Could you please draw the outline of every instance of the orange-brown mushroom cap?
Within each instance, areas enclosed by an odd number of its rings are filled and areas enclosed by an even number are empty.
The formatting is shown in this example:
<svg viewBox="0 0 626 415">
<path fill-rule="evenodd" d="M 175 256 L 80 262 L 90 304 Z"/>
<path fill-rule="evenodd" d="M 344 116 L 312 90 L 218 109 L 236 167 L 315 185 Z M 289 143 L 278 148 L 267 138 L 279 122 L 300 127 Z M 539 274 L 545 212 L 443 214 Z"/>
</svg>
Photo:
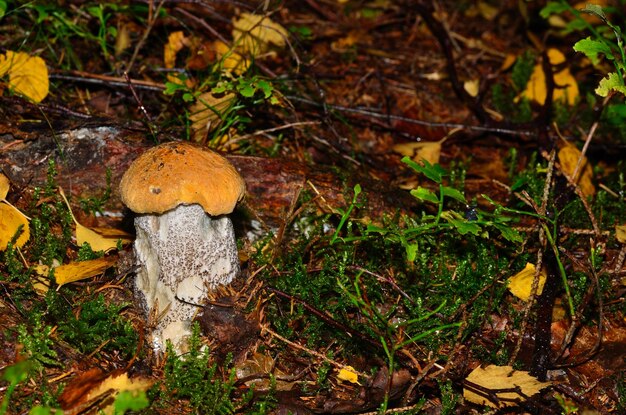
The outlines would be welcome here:
<svg viewBox="0 0 626 415">
<path fill-rule="evenodd" d="M 208 149 L 184 142 L 171 142 L 159 145 L 146 151 L 133 162 L 123 176 L 120 185 L 121 199 L 128 208 L 137 213 L 161 214 L 182 204 L 200 204 L 205 212 L 213 216 L 231 213 L 239 200 L 243 197 L 245 190 L 245 183 L 236 170 L 227 159 Z"/>
</svg>

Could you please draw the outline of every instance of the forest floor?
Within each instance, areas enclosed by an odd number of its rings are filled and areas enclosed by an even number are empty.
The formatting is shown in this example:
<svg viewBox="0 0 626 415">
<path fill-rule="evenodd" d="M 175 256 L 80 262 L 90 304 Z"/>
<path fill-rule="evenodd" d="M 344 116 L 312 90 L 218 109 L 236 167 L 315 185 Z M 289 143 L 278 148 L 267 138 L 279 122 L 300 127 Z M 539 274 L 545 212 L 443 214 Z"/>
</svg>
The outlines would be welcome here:
<svg viewBox="0 0 626 415">
<path fill-rule="evenodd" d="M 0 397 L 0 414 L 414 413 L 419 414 L 490 413 L 574 414 L 626 413 L 626 163 L 625 56 L 621 30 L 626 24 L 622 2 L 598 1 L 595 7 L 564 2 L 329 0 L 269 2 L 231 1 L 69 1 L 0 2 L 0 170 Z M 118 186 L 132 160 L 161 142 L 190 141 L 224 154 L 246 181 L 246 194 L 232 215 L 242 273 L 231 284 L 214 289 L 198 307 L 192 334 L 182 352 L 152 350 L 151 332 L 160 317 L 145 311 L 133 287 L 140 265 L 133 249 L 135 214 L 123 205 Z"/>
</svg>

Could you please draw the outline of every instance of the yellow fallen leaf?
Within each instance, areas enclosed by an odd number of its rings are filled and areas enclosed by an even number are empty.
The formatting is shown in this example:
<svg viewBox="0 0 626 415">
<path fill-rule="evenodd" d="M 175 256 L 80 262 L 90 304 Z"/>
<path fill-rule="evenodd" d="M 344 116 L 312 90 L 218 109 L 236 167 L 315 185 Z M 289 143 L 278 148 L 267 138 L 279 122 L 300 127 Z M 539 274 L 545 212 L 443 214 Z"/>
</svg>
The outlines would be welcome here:
<svg viewBox="0 0 626 415">
<path fill-rule="evenodd" d="M 6 203 L 0 203 L 0 251 L 4 251 L 7 247 L 8 244 L 17 232 L 19 227 L 22 226 L 22 231 L 15 243 L 15 247 L 22 247 L 28 240 L 30 236 L 29 223 L 27 218 L 16 208 Z"/>
<path fill-rule="evenodd" d="M 338 374 L 337 377 L 340 381 L 346 381 L 355 384 L 360 384 L 358 380 L 358 375 L 353 367 L 349 366 L 346 366 L 341 369 L 340 369 Z"/>
<path fill-rule="evenodd" d="M 475 80 L 469 80 L 465 81 L 463 86 L 465 90 L 470 96 L 475 97 L 478 95 L 479 89 L 480 84 L 478 79 L 473 79 Z"/>
<path fill-rule="evenodd" d="M 104 236 L 94 230 L 84 226 L 75 221 L 76 230 L 75 228 L 77 245 L 82 246 L 86 241 L 90 245 L 92 250 L 96 252 L 101 251 L 107 252 L 108 251 L 117 248 L 117 243 L 120 238 L 116 237 L 110 237 Z"/>
<path fill-rule="evenodd" d="M 117 247 L 118 240 L 127 241 L 127 242 L 131 240 L 128 238 L 119 236 L 121 231 L 116 231 L 112 233 L 115 236 L 108 236 L 97 231 L 84 226 L 77 221 L 72 211 L 68 201 L 62 189 L 59 186 L 59 192 L 65 203 L 75 224 L 75 232 L 76 242 L 78 246 L 82 246 L 86 242 L 88 243 L 93 251 L 102 251 L 106 252 L 112 249 L 116 249 Z"/>
<path fill-rule="evenodd" d="M 44 60 L 36 56 L 31 56 L 23 52 L 19 52 L 7 51 L 5 55 L 0 55 L 0 77 L 9 74 L 9 85 L 15 93 L 23 96 L 37 103 L 43 100 L 47 95 L 49 91 L 49 86 L 48 71 Z"/>
<path fill-rule="evenodd" d="M 491 401 L 486 397 L 480 394 L 467 383 L 464 387 L 464 398 L 469 401 L 481 405 L 485 405 L 495 408 L 518 405 L 515 401 L 523 401 L 525 397 L 515 392 L 495 392 L 499 389 L 507 389 L 519 387 L 522 394 L 529 397 L 538 393 L 542 389 L 552 385 L 548 382 L 541 382 L 524 371 L 519 371 L 515 370 L 510 366 L 500 366 L 490 365 L 484 368 L 478 367 L 471 372 L 465 380 L 492 391 L 495 396 L 499 399 L 499 404 Z"/>
<path fill-rule="evenodd" d="M 440 141 L 436 142 L 422 142 L 400 143 L 393 146 L 393 150 L 398 153 L 405 156 L 411 157 L 414 161 L 419 162 L 426 159 L 429 163 L 434 164 L 439 163 L 440 159 L 441 149 L 442 146 Z"/>
<path fill-rule="evenodd" d="M 6 197 L 8 193 L 10 187 L 10 183 L 9 180 L 4 174 L 0 173 L 0 200 L 4 200 Z"/>
<path fill-rule="evenodd" d="M 558 157 L 563 173 L 567 175 L 573 182 L 579 185 L 582 192 L 585 196 L 591 196 L 595 195 L 596 190 L 593 184 L 593 168 L 588 162 L 587 158 L 583 156 L 580 168 L 579 168 L 576 179 L 572 177 L 573 174 L 581 154 L 581 152 L 572 144 L 565 142 L 565 145 L 558 151 Z"/>
<path fill-rule="evenodd" d="M 251 63 L 250 59 L 243 56 L 234 49 L 229 47 L 228 45 L 220 41 L 214 41 L 213 45 L 217 58 L 220 62 L 222 70 L 228 73 L 232 73 L 236 75 L 240 75 L 248 69 Z"/>
<path fill-rule="evenodd" d="M 616 239 L 621 243 L 626 243 L 626 225 L 616 225 L 615 227 L 616 235 Z"/>
<path fill-rule="evenodd" d="M 257 56 L 267 51 L 271 44 L 279 48 L 283 48 L 286 44 L 286 40 L 288 36 L 287 30 L 267 17 L 243 12 L 238 18 L 233 20 L 233 28 L 232 35 L 236 48 L 247 54 Z"/>
<path fill-rule="evenodd" d="M 439 163 L 440 159 L 442 144 L 451 136 L 459 130 L 457 129 L 453 130 L 440 140 L 435 142 L 429 142 L 421 141 L 423 142 L 400 143 L 393 146 L 393 150 L 404 156 L 411 157 L 414 161 L 419 162 L 425 160 L 434 165 L 434 164 Z"/>
<path fill-rule="evenodd" d="M 533 264 L 527 263 L 523 270 L 508 279 L 508 288 L 512 294 L 524 301 L 529 301 L 536 268 Z M 546 279 L 545 273 L 541 272 L 539 276 L 539 279 L 537 291 L 537 295 L 541 295 Z"/>
<path fill-rule="evenodd" d="M 117 260 L 116 256 L 104 257 L 92 260 L 72 262 L 68 264 L 57 266 L 59 267 L 54 268 L 54 274 L 55 280 L 59 287 L 65 284 L 93 277 L 100 274 L 115 264 Z"/>
<path fill-rule="evenodd" d="M 198 142 L 205 142 L 208 133 L 216 130 L 222 123 L 223 116 L 235 101 L 235 95 L 231 93 L 216 96 L 209 92 L 205 92 L 199 96 L 196 102 L 190 106 L 189 110 L 190 114 L 189 117 L 192 123 L 191 128 L 193 141 Z"/>
<path fill-rule="evenodd" d="M 568 67 L 566 67 L 553 75 L 555 86 L 553 93 L 553 101 L 557 101 L 561 100 L 570 105 L 574 105 L 579 95 L 579 91 L 578 86 Z M 526 88 L 522 95 L 533 101 L 541 105 L 545 103 L 547 92 L 545 75 L 540 62 L 534 68 Z M 552 66 L 561 64 L 565 62 L 565 56 L 557 49 L 552 48 L 547 51 L 548 58 Z"/>
<path fill-rule="evenodd" d="M 164 46 L 164 67 L 170 69 L 174 68 L 176 65 L 176 57 L 178 52 L 184 48 L 186 43 L 186 39 L 182 31 L 178 31 L 168 34 L 168 42 Z"/>
</svg>

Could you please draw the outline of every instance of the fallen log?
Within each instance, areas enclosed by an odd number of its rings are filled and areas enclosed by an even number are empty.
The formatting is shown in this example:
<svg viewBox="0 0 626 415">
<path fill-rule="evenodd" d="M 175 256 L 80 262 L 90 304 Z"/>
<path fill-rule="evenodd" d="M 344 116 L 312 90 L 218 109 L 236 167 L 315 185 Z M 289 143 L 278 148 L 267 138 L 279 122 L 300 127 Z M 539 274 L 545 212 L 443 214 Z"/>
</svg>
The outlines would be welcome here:
<svg viewBox="0 0 626 415">
<path fill-rule="evenodd" d="M 107 171 L 111 178 L 112 194 L 105 208 L 111 217 L 121 217 L 125 213 L 117 188 L 122 175 L 132 161 L 153 144 L 147 141 L 143 132 L 109 126 L 71 128 L 54 134 L 42 132 L 31 134 L 13 128 L 0 126 L 0 168 L 19 191 L 32 187 L 45 185 L 49 163 L 53 161 L 57 171 L 56 181 L 74 200 L 101 195 L 106 187 Z M 279 158 L 268 158 L 238 155 L 226 155 L 245 179 L 247 188 L 247 194 L 244 204 L 256 217 L 272 228 L 281 224 L 301 192 L 309 192 L 319 209 L 326 212 L 343 208 L 351 202 L 355 185 L 360 184 L 367 202 L 363 213 L 373 219 L 380 218 L 385 214 L 393 214 L 397 211 L 408 212 L 414 204 L 413 199 L 407 192 L 393 187 L 387 183 L 358 174 L 348 174 L 341 179 L 331 168 L 323 166 L 309 166 L 301 162 Z"/>
</svg>

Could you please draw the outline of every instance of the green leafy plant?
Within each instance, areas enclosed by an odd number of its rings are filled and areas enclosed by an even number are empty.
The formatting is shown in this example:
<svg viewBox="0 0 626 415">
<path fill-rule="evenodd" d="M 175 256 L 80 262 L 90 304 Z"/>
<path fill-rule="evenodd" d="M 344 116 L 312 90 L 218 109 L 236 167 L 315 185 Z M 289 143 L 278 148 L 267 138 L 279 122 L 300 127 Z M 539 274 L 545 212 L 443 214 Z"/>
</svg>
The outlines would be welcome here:
<svg viewBox="0 0 626 415">
<path fill-rule="evenodd" d="M 438 164 L 432 165 L 426 160 L 422 165 L 405 156 L 402 161 L 418 173 L 422 174 L 436 185 L 438 192 L 420 186 L 410 192 L 415 198 L 436 208 L 436 214 L 424 214 L 419 221 L 412 222 L 407 228 L 392 230 L 371 225 L 366 229 L 370 233 L 379 233 L 400 242 L 406 251 L 407 259 L 411 262 L 415 261 L 419 248 L 419 243 L 424 235 L 451 229 L 462 235 L 469 234 L 486 238 L 490 237 L 489 229 L 497 230 L 507 242 L 520 243 L 522 239 L 521 235 L 509 225 L 515 218 L 501 214 L 502 212 L 489 213 L 468 205 L 465 196 L 459 190 L 444 184 L 444 178 L 449 174 Z M 451 203 L 463 208 L 467 210 L 462 213 L 455 209 L 445 209 Z"/>
<path fill-rule="evenodd" d="M 592 35 L 575 43 L 573 47 L 575 51 L 585 54 L 595 66 L 599 65 L 603 57 L 612 63 L 614 71 L 608 73 L 600 82 L 595 91 L 598 95 L 605 97 L 611 92 L 616 92 L 626 95 L 626 86 L 623 79 L 626 68 L 626 52 L 624 48 L 624 37 L 620 27 L 610 22 L 602 6 L 592 4 L 588 4 L 580 11 L 569 4 L 565 0 L 549 2 L 539 13 L 544 18 L 548 18 L 551 14 L 569 12 L 575 17 L 565 27 L 566 32 L 577 30 L 588 30 Z M 595 27 L 581 17 L 581 12 L 590 14 L 600 19 L 605 26 Z M 609 39 L 609 33 L 613 34 L 613 39 Z"/>
</svg>

